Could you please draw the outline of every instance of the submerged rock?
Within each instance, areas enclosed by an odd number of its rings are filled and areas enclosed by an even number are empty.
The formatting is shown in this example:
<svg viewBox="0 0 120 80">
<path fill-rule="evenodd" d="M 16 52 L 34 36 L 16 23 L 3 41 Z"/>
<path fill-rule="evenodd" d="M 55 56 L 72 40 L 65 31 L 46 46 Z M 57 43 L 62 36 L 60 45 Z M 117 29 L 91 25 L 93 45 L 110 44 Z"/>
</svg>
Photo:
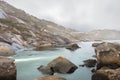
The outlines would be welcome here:
<svg viewBox="0 0 120 80">
<path fill-rule="evenodd" d="M 16 67 L 14 61 L 14 59 L 4 57 L 0 56 L 0 80 L 16 80 Z"/>
<path fill-rule="evenodd" d="M 44 77 L 33 79 L 36 80 L 68 80 L 64 78 L 63 77 L 53 76 L 52 76 L 44 76 Z"/>
<path fill-rule="evenodd" d="M 92 77 L 92 80 L 120 80 L 120 44 L 118 43 L 112 43 L 102 42 L 104 43 L 100 43 L 96 46 L 95 47 L 95 51 L 97 59 L 97 69 L 94 73 Z"/>
<path fill-rule="evenodd" d="M 78 67 L 67 59 L 63 57 L 59 57 L 55 59 L 49 63 L 48 64 L 46 67 L 44 66 L 41 67 L 41 66 L 37 69 L 43 73 L 49 74 L 53 74 L 54 72 L 63 73 L 73 73 Z"/>
<path fill-rule="evenodd" d="M 92 80 L 120 80 L 120 68 L 113 70 L 115 69 L 107 69 L 103 68 L 104 69 L 97 70 L 94 74 L 93 73 Z"/>
<path fill-rule="evenodd" d="M 70 44 L 65 48 L 73 51 L 75 50 L 79 48 L 81 48 L 76 44 Z"/>
</svg>

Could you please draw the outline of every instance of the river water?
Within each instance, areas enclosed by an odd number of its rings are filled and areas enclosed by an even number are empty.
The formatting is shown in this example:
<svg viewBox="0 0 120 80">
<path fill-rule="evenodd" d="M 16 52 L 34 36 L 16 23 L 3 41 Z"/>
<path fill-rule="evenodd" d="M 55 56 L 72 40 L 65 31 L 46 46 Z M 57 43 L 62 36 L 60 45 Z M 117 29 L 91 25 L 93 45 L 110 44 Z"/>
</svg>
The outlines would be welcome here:
<svg viewBox="0 0 120 80">
<path fill-rule="evenodd" d="M 51 61 L 59 56 L 63 56 L 68 59 L 72 62 L 78 66 L 78 68 L 74 73 L 70 74 L 63 74 L 55 73 L 55 75 L 63 77 L 67 79 L 68 80 L 91 80 L 91 76 L 92 74 L 91 72 L 92 68 L 83 67 L 79 67 L 80 64 L 83 64 L 83 60 L 90 59 L 92 59 L 95 58 L 91 56 L 95 55 L 94 48 L 92 47 L 92 43 L 94 42 L 81 42 L 77 44 L 82 48 L 80 48 L 74 51 L 71 51 L 64 48 L 58 48 L 50 50 L 38 51 L 23 51 L 17 52 L 17 54 L 13 56 L 12 56 L 15 60 L 17 68 L 17 80 L 34 80 L 36 78 L 44 76 L 41 72 L 40 72 L 36 69 L 41 65 L 46 65 Z M 112 42 L 120 42 L 120 40 L 115 40 L 113 41 L 109 41 Z"/>
</svg>

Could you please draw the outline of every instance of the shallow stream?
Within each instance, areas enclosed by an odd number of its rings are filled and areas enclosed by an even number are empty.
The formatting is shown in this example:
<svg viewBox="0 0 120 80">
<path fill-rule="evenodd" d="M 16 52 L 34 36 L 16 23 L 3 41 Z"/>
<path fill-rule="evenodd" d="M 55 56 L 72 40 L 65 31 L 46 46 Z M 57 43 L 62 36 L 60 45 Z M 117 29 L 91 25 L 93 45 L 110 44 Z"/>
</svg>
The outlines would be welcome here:
<svg viewBox="0 0 120 80">
<path fill-rule="evenodd" d="M 67 79 L 68 80 L 91 80 L 91 76 L 92 74 L 91 72 L 92 68 L 83 67 L 79 67 L 80 64 L 83 64 L 83 60 L 91 59 L 95 58 L 91 56 L 95 55 L 94 48 L 92 47 L 92 43 L 94 42 L 81 42 L 79 43 L 78 43 L 81 48 L 78 49 L 74 51 L 71 51 L 64 48 L 59 48 L 50 50 L 40 51 L 22 51 L 16 53 L 18 54 L 11 57 L 15 58 L 15 60 L 17 68 L 17 80 L 34 80 L 35 78 L 45 76 L 42 73 L 37 70 L 37 68 L 41 65 L 46 65 L 51 61 L 59 56 L 63 56 L 68 59 L 72 62 L 78 66 L 78 68 L 74 73 L 70 74 L 63 74 L 55 73 L 55 75 L 61 76 Z M 116 40 L 118 41 L 109 41 L 112 42 L 120 42 L 120 40 Z"/>
</svg>

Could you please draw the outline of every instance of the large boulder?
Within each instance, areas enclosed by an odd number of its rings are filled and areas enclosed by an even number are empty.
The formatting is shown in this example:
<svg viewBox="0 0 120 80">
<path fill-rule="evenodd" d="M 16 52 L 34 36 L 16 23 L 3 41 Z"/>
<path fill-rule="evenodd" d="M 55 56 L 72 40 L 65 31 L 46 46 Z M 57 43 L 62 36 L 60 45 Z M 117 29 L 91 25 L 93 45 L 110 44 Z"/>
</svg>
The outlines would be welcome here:
<svg viewBox="0 0 120 80">
<path fill-rule="evenodd" d="M 120 80 L 120 68 L 113 70 L 115 69 L 109 69 L 103 68 L 99 70 L 98 70 L 93 74 L 92 79 L 93 80 Z"/>
<path fill-rule="evenodd" d="M 76 44 L 70 44 L 66 46 L 66 49 L 72 50 L 73 51 L 79 48 L 81 48 Z"/>
<path fill-rule="evenodd" d="M 44 76 L 44 77 L 33 79 L 36 80 L 68 80 L 64 78 L 63 77 L 53 76 L 52 76 Z"/>
<path fill-rule="evenodd" d="M 52 74 L 55 72 L 62 73 L 73 73 L 78 67 L 67 59 L 63 57 L 59 57 L 55 59 L 49 63 L 48 64 L 47 66 L 42 66 L 41 68 L 41 66 L 37 69 L 39 70 L 43 73 L 49 74 L 53 73 Z"/>
<path fill-rule="evenodd" d="M 111 64 L 120 65 L 120 44 L 116 43 L 110 43 L 102 42 L 104 43 L 100 43 L 95 49 L 95 51 L 97 59 L 97 63 L 103 65 L 104 66 L 105 65 L 109 65 L 109 64 L 113 65 Z M 101 65 L 101 67 L 102 67 L 102 66 Z"/>
<path fill-rule="evenodd" d="M 8 58 L 1 56 L 0 57 L 0 80 L 16 80 L 16 67 L 14 61 L 14 59 Z"/>
<path fill-rule="evenodd" d="M 11 47 L 9 44 L 2 42 L 0 42 L 0 56 L 8 56 L 16 54 L 15 53 L 15 52 Z"/>
</svg>

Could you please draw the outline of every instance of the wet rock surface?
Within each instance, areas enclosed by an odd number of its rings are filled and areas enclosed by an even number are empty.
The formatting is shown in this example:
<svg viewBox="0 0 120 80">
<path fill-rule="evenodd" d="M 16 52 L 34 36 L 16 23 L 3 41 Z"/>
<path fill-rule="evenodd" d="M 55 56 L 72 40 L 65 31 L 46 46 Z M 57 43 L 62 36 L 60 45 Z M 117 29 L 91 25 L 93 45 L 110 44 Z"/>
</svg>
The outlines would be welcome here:
<svg viewBox="0 0 120 80">
<path fill-rule="evenodd" d="M 13 59 L 4 57 L 2 56 L 0 56 L 0 80 L 16 80 L 16 67 Z"/>
<path fill-rule="evenodd" d="M 50 75 L 56 72 L 59 73 L 73 73 L 78 67 L 67 59 L 63 57 L 59 57 L 55 59 L 49 63 L 48 64 L 47 66 L 41 66 L 37 69 L 40 71 L 45 74 L 49 74 Z"/>
<path fill-rule="evenodd" d="M 54 73 L 53 68 L 48 66 L 44 66 L 42 65 L 37 69 L 40 71 L 44 74 L 53 75 Z"/>
<path fill-rule="evenodd" d="M 98 70 L 93 74 L 92 79 L 93 80 L 120 80 L 120 68 L 116 69 L 106 69 L 102 68 L 104 69 L 100 68 L 102 69 Z"/>
<path fill-rule="evenodd" d="M 33 79 L 36 80 L 68 80 L 64 78 L 63 77 L 53 76 L 52 76 L 44 76 L 44 77 Z"/>
<path fill-rule="evenodd" d="M 68 49 L 72 51 L 77 50 L 75 49 L 81 48 L 76 44 L 70 44 L 66 46 L 66 49 Z"/>
<path fill-rule="evenodd" d="M 100 43 L 94 43 L 93 42 L 92 47 L 97 47 Z"/>
<path fill-rule="evenodd" d="M 96 63 L 96 60 L 94 59 L 90 59 L 82 61 L 85 63 L 83 65 L 79 65 L 82 67 L 86 66 L 87 67 L 95 67 Z"/>
<path fill-rule="evenodd" d="M 115 64 L 120 65 L 120 44 L 114 43 L 110 43 L 102 42 L 104 43 L 100 43 L 95 49 L 95 51 L 97 59 L 98 64 L 102 64 L 103 66 L 107 64 Z"/>
<path fill-rule="evenodd" d="M 95 71 L 94 72 L 92 76 L 92 80 L 120 80 L 120 44 L 118 43 L 108 43 L 105 42 L 101 43 L 95 47 L 95 51 L 97 59 L 97 70 Z"/>
</svg>

